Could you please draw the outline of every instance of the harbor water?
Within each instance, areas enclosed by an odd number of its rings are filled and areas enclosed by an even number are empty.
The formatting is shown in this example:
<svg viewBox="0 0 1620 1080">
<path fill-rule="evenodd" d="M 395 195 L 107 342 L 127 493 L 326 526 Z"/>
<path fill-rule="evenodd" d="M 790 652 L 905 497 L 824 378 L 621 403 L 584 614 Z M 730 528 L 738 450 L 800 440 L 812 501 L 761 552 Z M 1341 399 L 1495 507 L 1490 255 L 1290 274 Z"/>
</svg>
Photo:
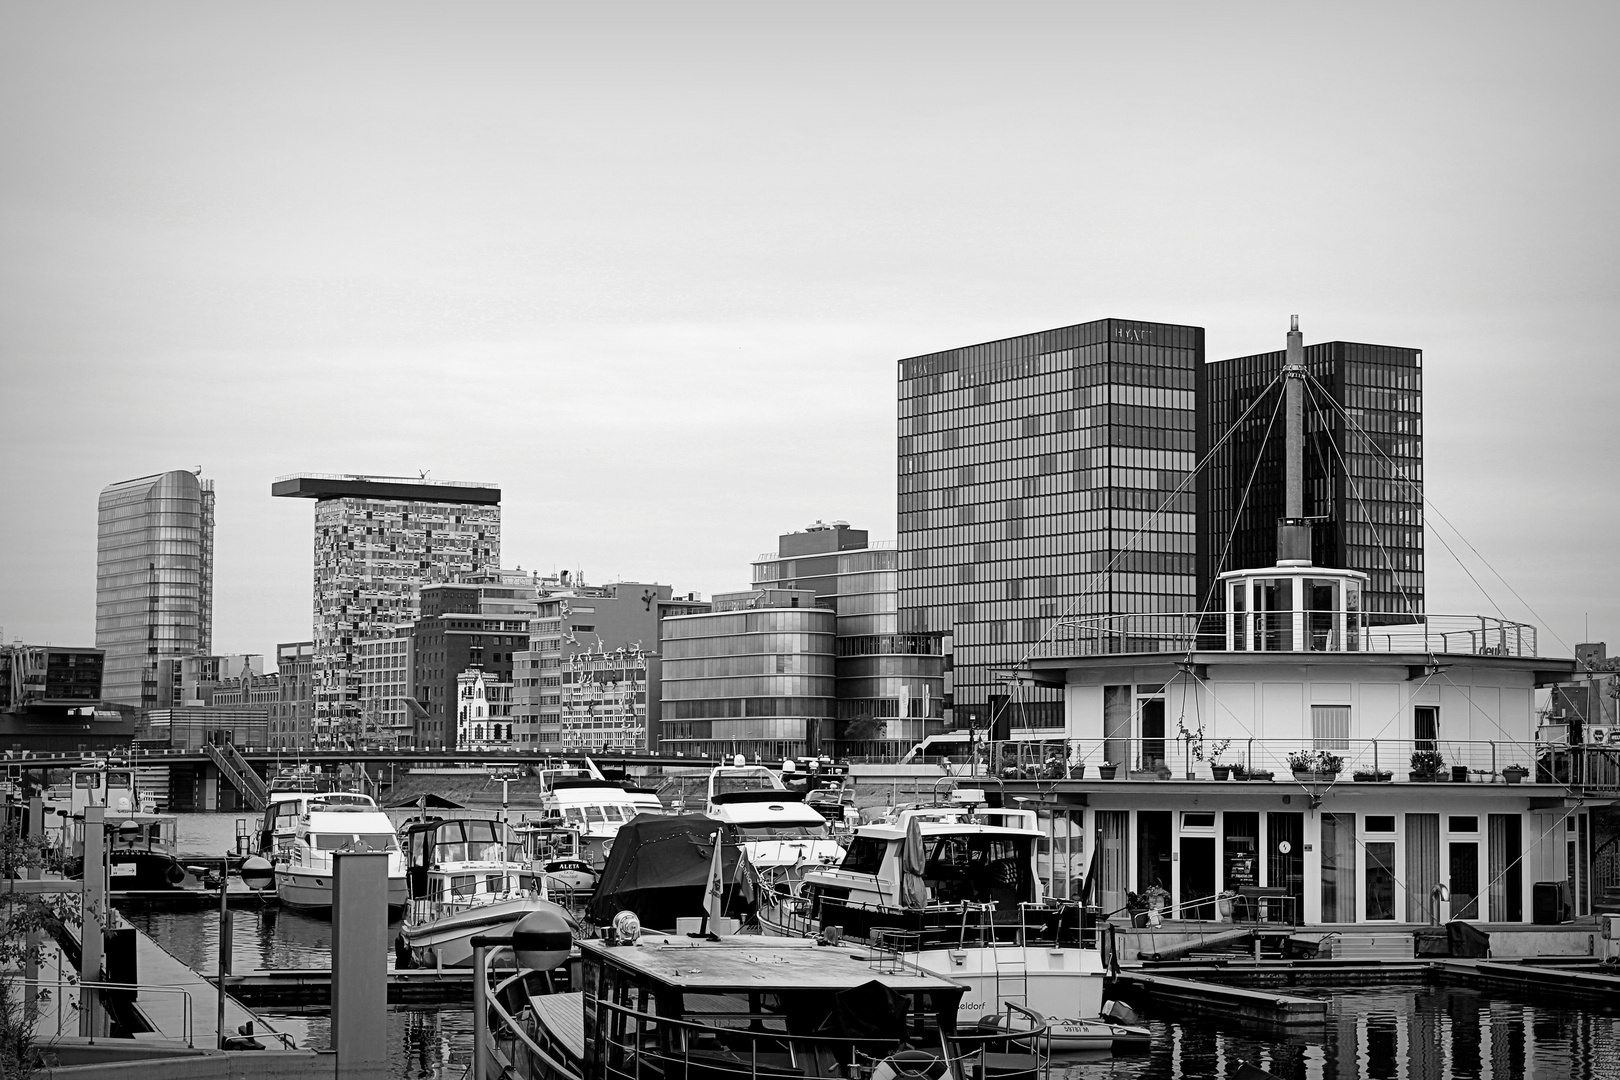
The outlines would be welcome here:
<svg viewBox="0 0 1620 1080">
<path fill-rule="evenodd" d="M 1611 1080 L 1620 1079 L 1620 1009 L 1491 996 L 1467 989 L 1418 984 L 1352 988 L 1338 991 L 1292 990 L 1297 994 L 1320 993 L 1331 1001 L 1327 1028 L 1292 1034 L 1257 1034 L 1204 1018 L 1144 1017 L 1155 1036 L 1150 1053 L 1127 1056 L 1081 1056 L 1053 1063 L 1056 1080 L 1172 1080 L 1233 1077 L 1248 1062 L 1287 1080 Z M 471 1011 L 464 1006 L 389 1010 L 391 1076 L 421 1080 L 462 1080 L 471 1061 Z M 329 966 L 331 922 L 269 904 L 234 908 L 233 972 Z M 209 975 L 217 962 L 218 922 L 214 909 L 172 910 L 132 905 L 125 915 L 167 950 Z M 183 855 L 221 854 L 234 846 L 237 815 L 180 814 L 179 841 Z M 330 1018 L 322 1011 L 306 1013 L 260 1012 L 308 1048 L 326 1048 L 330 1041 Z"/>
<path fill-rule="evenodd" d="M 272 899 L 261 905 L 233 905 L 231 964 L 233 975 L 256 971 L 330 967 L 332 926 L 329 919 L 280 908 Z M 391 1006 L 388 1012 L 388 1040 L 391 1077 L 414 1080 L 463 1080 L 472 1060 L 472 1014 L 464 1005 L 411 1008 Z M 138 901 L 119 905 L 123 916 L 167 951 L 209 977 L 217 970 L 219 933 L 218 909 L 211 906 L 176 910 Z M 188 856 L 218 857 L 234 849 L 238 819 L 253 825 L 253 819 L 231 814 L 179 814 L 177 839 L 182 861 Z M 330 1016 L 326 1009 L 294 1012 L 254 1009 L 277 1029 L 293 1035 L 302 1049 L 329 1049 L 331 1044 Z"/>
</svg>

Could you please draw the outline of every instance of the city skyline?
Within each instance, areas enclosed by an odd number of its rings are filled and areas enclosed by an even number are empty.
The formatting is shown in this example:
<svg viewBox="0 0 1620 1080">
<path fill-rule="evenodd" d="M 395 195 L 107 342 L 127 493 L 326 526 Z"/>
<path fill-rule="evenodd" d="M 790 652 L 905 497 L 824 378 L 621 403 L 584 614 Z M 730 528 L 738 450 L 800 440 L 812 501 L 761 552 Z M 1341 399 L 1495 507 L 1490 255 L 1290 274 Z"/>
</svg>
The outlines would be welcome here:
<svg viewBox="0 0 1620 1080">
<path fill-rule="evenodd" d="M 0 273 L 0 415 L 16 463 L 0 481 L 10 526 L 0 530 L 0 624 L 7 639 L 85 645 L 94 639 L 95 493 L 123 477 L 202 465 L 217 487 L 214 651 L 263 653 L 308 637 L 309 519 L 264 494 L 273 477 L 303 470 L 501 480 L 504 564 L 541 572 L 582 568 L 589 581 L 671 581 L 708 595 L 744 587 L 743 568 L 779 534 L 819 518 L 858 521 L 877 539 L 896 538 L 894 364 L 901 358 L 1110 316 L 1204 326 L 1208 359 L 1271 353 L 1294 312 L 1313 341 L 1391 342 L 1424 350 L 1425 493 L 1466 538 L 1438 528 L 1470 569 L 1460 571 L 1430 529 L 1424 554 L 1430 610 L 1494 612 L 1471 573 L 1508 615 L 1544 626 L 1544 652 L 1568 655 L 1579 639 L 1620 640 L 1620 568 L 1608 554 L 1620 515 L 1611 498 L 1612 413 L 1620 388 L 1602 329 L 1613 306 L 1616 148 L 1597 138 L 1617 77 L 1597 52 L 1618 18 L 1600 7 L 1364 13 L 1232 11 L 962 6 L 922 25 L 880 5 L 849 35 L 846 18 L 789 7 L 737 21 L 719 6 L 647 11 L 629 36 L 605 13 L 403 10 L 382 41 L 359 13 L 199 11 L 158 5 L 139 16 L 107 6 L 85 20 L 44 9 L 5 12 L 0 120 L 20 167 L 0 176 Z M 1312 57 L 1296 94 L 1277 90 L 1287 56 Z"/>
</svg>

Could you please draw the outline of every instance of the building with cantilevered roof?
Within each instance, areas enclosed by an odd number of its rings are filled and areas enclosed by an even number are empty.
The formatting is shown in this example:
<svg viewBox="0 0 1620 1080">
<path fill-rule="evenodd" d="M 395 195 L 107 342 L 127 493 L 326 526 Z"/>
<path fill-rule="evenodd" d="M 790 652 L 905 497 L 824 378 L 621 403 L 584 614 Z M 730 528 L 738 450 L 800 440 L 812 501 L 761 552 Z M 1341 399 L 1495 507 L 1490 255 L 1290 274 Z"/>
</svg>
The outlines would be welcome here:
<svg viewBox="0 0 1620 1080">
<path fill-rule="evenodd" d="M 498 568 L 500 557 L 500 488 L 490 484 L 355 475 L 299 474 L 279 478 L 272 484 L 271 496 L 314 499 L 313 620 L 315 683 L 315 713 L 312 743 L 326 745 L 366 735 L 360 697 L 360 677 L 356 662 L 358 643 L 373 638 L 392 636 L 398 628 L 418 619 L 420 586 Z"/>
</svg>

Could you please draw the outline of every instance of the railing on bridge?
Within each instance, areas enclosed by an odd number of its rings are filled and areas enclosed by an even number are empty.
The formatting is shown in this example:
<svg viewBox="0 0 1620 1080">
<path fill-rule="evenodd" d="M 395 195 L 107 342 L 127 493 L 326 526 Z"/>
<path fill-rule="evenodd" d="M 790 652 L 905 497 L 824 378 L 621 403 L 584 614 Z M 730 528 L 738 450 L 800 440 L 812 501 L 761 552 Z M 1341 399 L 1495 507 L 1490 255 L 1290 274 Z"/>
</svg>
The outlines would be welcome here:
<svg viewBox="0 0 1620 1080">
<path fill-rule="evenodd" d="M 268 788 L 230 743 L 224 748 L 207 741 L 203 746 L 203 751 L 225 779 L 229 781 L 253 810 L 264 810 L 268 800 Z M 232 759 L 232 755 L 243 765 L 239 768 Z M 227 748 L 232 752 L 227 754 Z"/>
</svg>

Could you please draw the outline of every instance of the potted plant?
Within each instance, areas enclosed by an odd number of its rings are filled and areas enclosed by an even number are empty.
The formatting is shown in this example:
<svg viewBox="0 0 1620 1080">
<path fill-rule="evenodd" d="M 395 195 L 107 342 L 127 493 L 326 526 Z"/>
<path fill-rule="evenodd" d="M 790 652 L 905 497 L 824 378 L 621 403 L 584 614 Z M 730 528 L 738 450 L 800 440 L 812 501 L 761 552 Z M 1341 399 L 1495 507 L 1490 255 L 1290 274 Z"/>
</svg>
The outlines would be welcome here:
<svg viewBox="0 0 1620 1080">
<path fill-rule="evenodd" d="M 1250 781 L 1271 781 L 1275 775 L 1271 770 L 1257 769 L 1248 769 L 1245 778 Z"/>
<path fill-rule="evenodd" d="M 1233 763 L 1230 767 L 1232 778 L 1239 781 L 1247 779 L 1247 771 L 1246 766 L 1241 762 Z"/>
<path fill-rule="evenodd" d="M 1506 783 L 1511 784 L 1521 783 L 1528 774 L 1528 770 L 1525 766 L 1516 763 L 1507 766 L 1501 771 Z"/>
<path fill-rule="evenodd" d="M 1213 778 L 1218 781 L 1225 781 L 1229 779 L 1232 772 L 1232 766 L 1228 764 L 1213 760 L 1210 764 Z"/>
<path fill-rule="evenodd" d="M 1451 780 L 1455 783 L 1465 783 L 1469 781 L 1469 768 L 1465 765 L 1457 765 L 1451 767 Z"/>
<path fill-rule="evenodd" d="M 1357 782 L 1388 782 L 1393 778 L 1390 770 L 1355 770 L 1351 779 Z"/>
<path fill-rule="evenodd" d="M 1330 780 L 1336 776 L 1342 767 L 1342 758 L 1324 750 L 1308 751 L 1302 750 L 1293 752 L 1288 755 L 1288 764 L 1296 780 L 1307 781 Z"/>
<path fill-rule="evenodd" d="M 1118 764 L 1110 761 L 1104 761 L 1099 766 L 1099 778 L 1105 780 L 1111 780 L 1115 778 Z"/>
<path fill-rule="evenodd" d="M 1084 779 L 1087 767 L 1084 762 L 1079 762 L 1072 767 L 1072 774 L 1075 779 Z"/>
<path fill-rule="evenodd" d="M 1445 763 L 1442 755 L 1436 750 L 1417 750 L 1410 756 L 1411 780 L 1432 782 L 1436 780 Z"/>
<path fill-rule="evenodd" d="M 1142 899 L 1146 902 L 1148 910 L 1148 924 L 1153 927 L 1161 924 L 1163 911 L 1168 907 L 1170 900 L 1170 893 L 1156 881 L 1142 893 Z"/>
</svg>

